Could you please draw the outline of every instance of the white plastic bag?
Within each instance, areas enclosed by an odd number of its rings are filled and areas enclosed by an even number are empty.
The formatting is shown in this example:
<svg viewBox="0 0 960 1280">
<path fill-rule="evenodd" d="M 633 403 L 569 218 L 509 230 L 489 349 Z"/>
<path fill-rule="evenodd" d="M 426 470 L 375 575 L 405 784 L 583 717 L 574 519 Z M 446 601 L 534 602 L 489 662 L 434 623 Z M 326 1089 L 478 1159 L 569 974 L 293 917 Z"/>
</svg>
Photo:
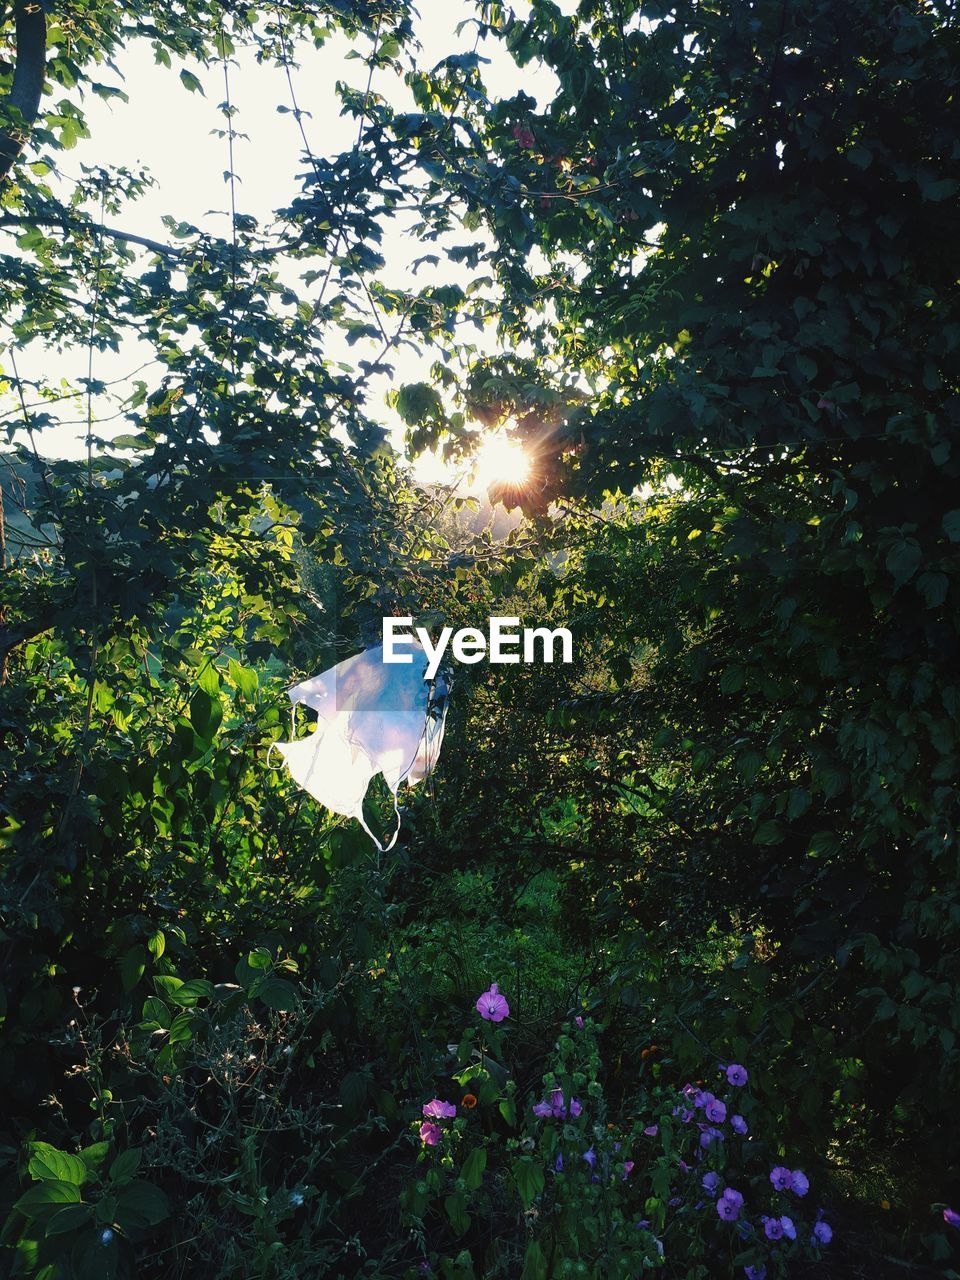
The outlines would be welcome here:
<svg viewBox="0 0 960 1280">
<path fill-rule="evenodd" d="M 424 677 L 429 660 L 420 643 L 411 641 L 412 663 L 384 664 L 382 645 L 375 646 L 290 689 L 291 702 L 306 704 L 319 714 L 316 730 L 304 739 L 275 744 L 295 781 L 329 810 L 358 820 L 381 853 L 393 847 L 399 833 L 400 822 L 396 799 L 401 782 L 415 785 L 431 774 L 437 763 L 444 733 L 447 687 L 439 675 L 432 688 Z M 388 845 L 384 846 L 370 830 L 363 816 L 363 801 L 371 780 L 381 772 L 393 796 L 397 827 Z"/>
</svg>

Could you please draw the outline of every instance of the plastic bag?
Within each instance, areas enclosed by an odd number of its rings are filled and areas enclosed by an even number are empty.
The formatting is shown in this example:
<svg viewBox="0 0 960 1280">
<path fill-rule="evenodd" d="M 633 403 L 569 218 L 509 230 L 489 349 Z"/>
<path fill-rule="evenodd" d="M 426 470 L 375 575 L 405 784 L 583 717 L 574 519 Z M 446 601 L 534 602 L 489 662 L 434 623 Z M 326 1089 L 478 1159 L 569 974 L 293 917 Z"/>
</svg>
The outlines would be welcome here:
<svg viewBox="0 0 960 1280">
<path fill-rule="evenodd" d="M 441 676 L 428 683 L 424 677 L 429 660 L 421 645 L 411 641 L 412 661 L 407 664 L 384 664 L 382 645 L 375 646 L 288 690 L 292 704 L 303 703 L 318 712 L 318 725 L 312 734 L 300 740 L 275 744 L 295 781 L 332 812 L 357 819 L 381 852 L 391 849 L 399 834 L 400 820 L 396 797 L 401 782 L 415 785 L 430 775 L 436 766 L 444 734 L 448 687 Z M 363 816 L 363 801 L 371 781 L 380 772 L 393 796 L 397 827 L 386 847 L 372 833 Z"/>
</svg>

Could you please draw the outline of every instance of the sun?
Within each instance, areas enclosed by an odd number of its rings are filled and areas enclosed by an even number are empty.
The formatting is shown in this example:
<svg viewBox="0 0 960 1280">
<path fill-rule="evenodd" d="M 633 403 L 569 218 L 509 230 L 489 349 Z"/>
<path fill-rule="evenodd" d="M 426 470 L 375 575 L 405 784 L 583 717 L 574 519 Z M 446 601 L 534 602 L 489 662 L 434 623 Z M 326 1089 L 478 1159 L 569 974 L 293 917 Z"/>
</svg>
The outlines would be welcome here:
<svg viewBox="0 0 960 1280">
<path fill-rule="evenodd" d="M 532 461 L 523 445 L 509 436 L 504 429 L 493 432 L 483 433 L 472 456 L 460 457 L 453 461 L 444 459 L 437 449 L 420 454 L 414 465 L 414 474 L 420 484 L 448 486 L 461 495 L 479 497 L 486 496 L 489 490 L 506 490 L 515 495 L 529 484 L 532 472 Z"/>
<path fill-rule="evenodd" d="M 530 479 L 531 461 L 522 445 L 502 431 L 486 436 L 475 455 L 470 487 L 474 492 L 485 492 L 493 485 L 508 485 L 519 489 Z"/>
</svg>

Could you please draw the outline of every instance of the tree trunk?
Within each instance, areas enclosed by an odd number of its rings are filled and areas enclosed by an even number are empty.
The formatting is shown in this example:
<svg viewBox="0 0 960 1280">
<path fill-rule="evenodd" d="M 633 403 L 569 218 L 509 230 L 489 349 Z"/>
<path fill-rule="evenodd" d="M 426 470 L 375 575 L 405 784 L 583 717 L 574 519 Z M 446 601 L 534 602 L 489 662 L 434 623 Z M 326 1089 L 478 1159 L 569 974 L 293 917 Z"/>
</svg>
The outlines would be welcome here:
<svg viewBox="0 0 960 1280">
<path fill-rule="evenodd" d="M 46 24 L 44 10 L 39 0 L 19 0 L 15 7 L 16 64 L 11 92 L 0 107 L 7 118 L 7 126 L 0 129 L 0 183 L 5 179 L 19 156 L 38 114 L 44 79 L 46 42 Z"/>
</svg>

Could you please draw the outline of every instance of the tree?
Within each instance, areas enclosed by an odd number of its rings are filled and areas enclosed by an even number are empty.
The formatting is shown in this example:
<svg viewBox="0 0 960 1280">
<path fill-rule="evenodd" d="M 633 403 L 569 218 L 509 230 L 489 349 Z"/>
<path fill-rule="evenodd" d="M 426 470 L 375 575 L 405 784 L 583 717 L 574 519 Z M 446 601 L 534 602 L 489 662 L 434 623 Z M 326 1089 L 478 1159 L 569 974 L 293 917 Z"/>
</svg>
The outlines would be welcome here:
<svg viewBox="0 0 960 1280">
<path fill-rule="evenodd" d="M 657 806 L 676 825 L 674 857 L 645 881 L 654 904 L 683 875 L 688 929 L 723 914 L 768 931 L 798 992 L 818 969 L 829 975 L 828 1027 L 866 1061 L 887 1138 L 926 1153 L 947 1109 L 960 1040 L 955 961 L 960 904 L 957 856 L 957 677 L 959 265 L 952 226 L 958 190 L 958 36 L 954 4 L 797 3 L 584 3 L 571 14 L 544 0 L 501 32 L 520 65 L 543 58 L 560 83 L 554 100 L 541 104 L 522 93 L 477 119 L 480 141 L 445 152 L 436 180 L 454 190 L 495 239 L 484 260 L 497 284 L 500 332 L 521 353 L 475 369 L 493 388 L 494 417 L 511 413 L 539 456 L 542 487 L 527 503 L 541 511 L 552 498 L 598 504 L 675 476 L 679 497 L 650 506 L 646 519 L 602 532 L 585 587 L 616 610 L 610 622 L 632 660 L 619 674 L 650 754 L 676 783 Z M 585 398 L 570 404 L 571 379 Z"/>
</svg>

